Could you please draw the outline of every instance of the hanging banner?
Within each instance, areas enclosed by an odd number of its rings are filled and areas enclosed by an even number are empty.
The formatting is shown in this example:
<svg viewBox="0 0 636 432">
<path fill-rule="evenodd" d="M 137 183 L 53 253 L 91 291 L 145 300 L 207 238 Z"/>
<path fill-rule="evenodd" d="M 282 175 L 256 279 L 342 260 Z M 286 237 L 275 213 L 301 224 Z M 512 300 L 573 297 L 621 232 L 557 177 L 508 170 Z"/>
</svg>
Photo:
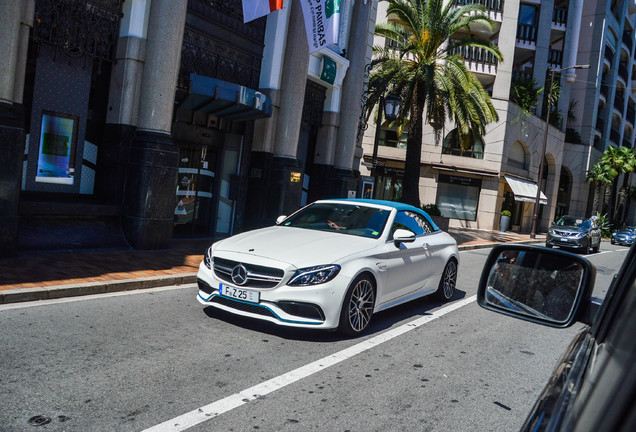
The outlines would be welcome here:
<svg viewBox="0 0 636 432">
<path fill-rule="evenodd" d="M 332 44 L 338 43 L 340 12 L 340 0 L 300 0 L 302 5 L 303 12 L 310 54 Z"/>
<path fill-rule="evenodd" d="M 244 19 L 244 23 L 246 23 L 256 19 L 264 16 L 274 11 L 282 8 L 283 4 L 283 0 L 242 0 L 243 15 Z"/>
</svg>

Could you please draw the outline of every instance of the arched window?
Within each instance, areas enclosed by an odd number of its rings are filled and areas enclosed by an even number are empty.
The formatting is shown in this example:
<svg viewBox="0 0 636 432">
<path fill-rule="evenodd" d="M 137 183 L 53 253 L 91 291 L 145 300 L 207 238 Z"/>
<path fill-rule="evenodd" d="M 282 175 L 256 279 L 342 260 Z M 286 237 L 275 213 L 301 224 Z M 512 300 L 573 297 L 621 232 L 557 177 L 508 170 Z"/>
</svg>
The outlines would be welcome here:
<svg viewBox="0 0 636 432">
<path fill-rule="evenodd" d="M 443 143 L 442 152 L 444 154 L 448 154 L 458 156 L 469 157 L 477 159 L 483 159 L 484 155 L 484 144 L 480 136 L 473 135 L 460 138 L 457 129 L 453 129 L 445 138 Z"/>
<path fill-rule="evenodd" d="M 526 162 L 526 154 L 523 145 L 520 141 L 515 141 L 511 146 L 509 150 L 508 159 L 508 163 L 510 166 L 522 169 L 527 169 Z"/>
</svg>

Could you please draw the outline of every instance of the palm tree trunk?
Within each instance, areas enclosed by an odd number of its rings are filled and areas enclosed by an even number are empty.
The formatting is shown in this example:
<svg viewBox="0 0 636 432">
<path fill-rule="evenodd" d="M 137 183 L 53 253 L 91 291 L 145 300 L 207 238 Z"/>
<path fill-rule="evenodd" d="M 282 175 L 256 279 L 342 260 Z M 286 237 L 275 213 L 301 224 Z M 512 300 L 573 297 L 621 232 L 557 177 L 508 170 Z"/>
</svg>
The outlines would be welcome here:
<svg viewBox="0 0 636 432">
<path fill-rule="evenodd" d="M 402 201 L 413 206 L 420 207 L 419 187 L 423 126 L 423 116 L 424 98 L 422 94 L 416 90 L 417 93 L 413 99 L 413 104 L 410 108 L 410 118 L 412 122 L 409 128 L 409 134 L 407 140 L 405 167 L 403 183 Z"/>
<path fill-rule="evenodd" d="M 593 203 L 592 208 L 594 213 L 599 213 L 600 189 L 600 184 L 598 183 L 594 183 L 594 190 Z"/>
</svg>

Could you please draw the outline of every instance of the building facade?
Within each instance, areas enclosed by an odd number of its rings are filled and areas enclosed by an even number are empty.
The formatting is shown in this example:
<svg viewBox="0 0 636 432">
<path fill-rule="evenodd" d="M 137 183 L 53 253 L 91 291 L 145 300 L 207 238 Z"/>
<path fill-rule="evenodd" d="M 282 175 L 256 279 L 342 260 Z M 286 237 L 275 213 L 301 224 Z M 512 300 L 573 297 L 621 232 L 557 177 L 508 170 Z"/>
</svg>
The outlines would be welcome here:
<svg viewBox="0 0 636 432">
<path fill-rule="evenodd" d="M 470 30 L 497 43 L 503 55 L 503 61 L 499 62 L 485 52 L 473 49 L 462 52 L 467 66 L 478 78 L 490 95 L 499 117 L 498 121 L 487 126 L 485 136 L 472 138 L 469 143 L 459 143 L 452 122 L 444 125 L 441 142 L 435 143 L 432 127 L 425 125 L 424 131 L 420 183 L 420 199 L 423 204 L 437 204 L 443 215 L 450 218 L 450 226 L 498 230 L 502 210 L 512 211 L 511 230 L 522 232 L 531 231 L 533 211 L 538 187 L 541 193 L 537 231 L 545 231 L 552 221 L 564 214 L 591 215 L 591 188 L 585 176 L 608 145 L 633 147 L 634 137 L 633 117 L 635 100 L 632 93 L 631 74 L 634 64 L 634 2 L 582 0 L 502 0 L 468 1 L 483 4 L 494 23 L 493 29 L 475 28 Z M 399 199 L 405 156 L 406 136 L 399 136 L 385 124 L 381 126 L 374 192 L 376 198 Z M 515 86 L 523 79 L 533 79 L 538 88 L 549 88 L 552 71 L 568 68 L 561 73 L 554 73 L 560 88 L 557 113 L 547 126 L 546 91 L 541 94 L 536 109 L 528 113 L 512 102 Z M 364 158 L 361 175 L 371 175 L 375 125 L 371 124 L 364 137 Z M 546 148 L 542 178 L 538 181 L 543 144 Z M 386 7 L 378 10 L 377 21 L 386 20 Z M 467 37 L 466 32 L 459 32 L 454 37 Z M 589 64 L 589 69 L 573 68 Z M 385 41 L 377 38 L 376 45 Z"/>
<path fill-rule="evenodd" d="M 285 2 L 283 9 L 244 25 L 240 0 L 1 0 L 0 55 L 10 60 L 0 65 L 0 227 L 0 250 L 7 255 L 19 250 L 130 246 L 141 249 L 169 248 L 174 237 L 224 237 L 244 229 L 271 224 L 279 214 L 290 213 L 309 200 L 326 196 L 346 196 L 357 188 L 356 135 L 361 109 L 364 69 L 369 60 L 376 8 L 374 2 L 341 1 L 340 43 L 309 54 L 300 4 Z"/>
</svg>

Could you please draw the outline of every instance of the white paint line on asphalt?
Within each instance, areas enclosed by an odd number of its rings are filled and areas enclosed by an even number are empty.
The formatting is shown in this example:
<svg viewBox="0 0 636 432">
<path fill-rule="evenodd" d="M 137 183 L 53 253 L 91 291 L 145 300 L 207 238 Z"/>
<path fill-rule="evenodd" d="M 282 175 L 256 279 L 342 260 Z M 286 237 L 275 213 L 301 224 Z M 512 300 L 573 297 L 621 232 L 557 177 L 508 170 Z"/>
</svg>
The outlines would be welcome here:
<svg viewBox="0 0 636 432">
<path fill-rule="evenodd" d="M 174 285 L 162 287 L 148 288 L 108 293 L 104 293 L 55 299 L 41 300 L 26 302 L 11 303 L 0 305 L 0 311 L 27 308 L 32 307 L 52 305 L 64 303 L 101 299 L 111 297 L 116 297 L 165 291 L 177 289 L 196 288 L 198 284 L 195 283 L 189 284 Z"/>
<path fill-rule="evenodd" d="M 338 352 L 274 378 L 217 401 L 201 407 L 194 410 L 145 430 L 144 432 L 171 432 L 182 431 L 212 419 L 220 415 L 282 388 L 346 360 L 395 338 L 469 304 L 476 300 L 476 296 L 470 297 L 453 303 L 436 311 L 378 335 Z"/>
</svg>

